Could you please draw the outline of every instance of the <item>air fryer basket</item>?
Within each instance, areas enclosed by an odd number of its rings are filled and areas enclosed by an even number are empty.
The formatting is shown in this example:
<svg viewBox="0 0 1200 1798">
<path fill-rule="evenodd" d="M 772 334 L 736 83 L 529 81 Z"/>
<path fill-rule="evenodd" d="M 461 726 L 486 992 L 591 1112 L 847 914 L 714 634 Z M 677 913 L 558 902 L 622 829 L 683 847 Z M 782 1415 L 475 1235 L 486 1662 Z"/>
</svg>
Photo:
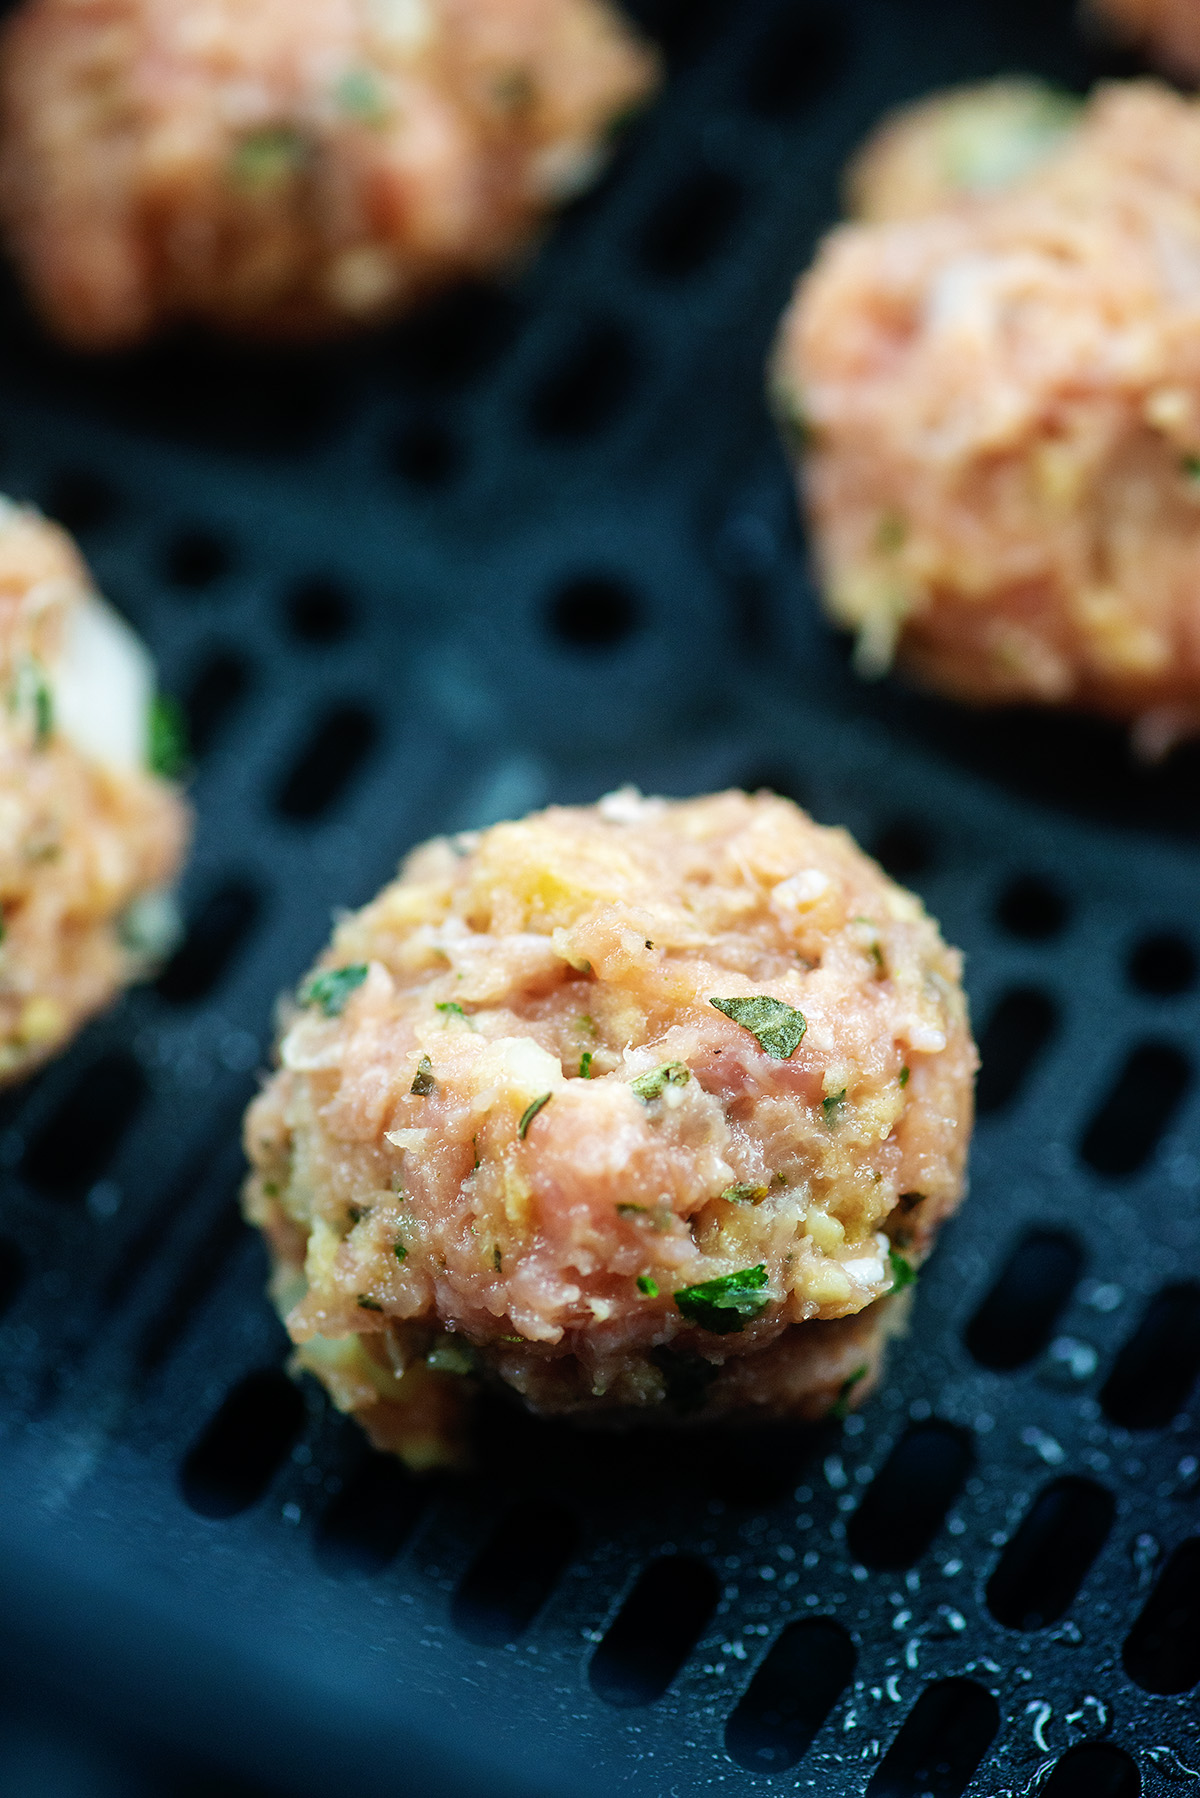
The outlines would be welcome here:
<svg viewBox="0 0 1200 1798">
<path fill-rule="evenodd" d="M 1200 1359 L 1200 1096 L 1193 1083 L 1200 876 L 1200 754 L 1138 772 L 1117 733 L 1073 719 L 969 716 L 891 685 L 863 687 L 815 613 L 786 471 L 761 399 L 761 364 L 793 276 L 836 211 L 838 167 L 881 108 L 940 83 L 1027 67 L 1084 87 L 1098 69 L 1061 0 L 641 0 L 672 67 L 665 96 L 513 286 L 465 290 L 370 344 L 280 356 L 185 342 L 97 363 L 52 353 L 9 296 L 0 351 L 0 479 L 77 530 L 103 587 L 147 635 L 192 721 L 199 833 L 184 891 L 189 937 L 157 987 L 134 994 L 0 1112 L 1 1680 L 11 1702 L 50 1708 L 282 1792 L 678 1798 L 717 1792 L 1085 1798 L 1185 1792 L 1200 1779 L 1200 1451 L 1188 1406 Z M 268 1051 L 273 1001 L 324 941 L 332 907 L 363 902 L 415 840 L 630 782 L 667 794 L 766 783 L 852 830 L 962 944 L 984 1058 L 970 1200 L 919 1281 L 910 1329 L 863 1414 L 813 1430 L 617 1438 L 484 1410 L 477 1473 L 422 1485 L 367 1449 L 313 1387 L 284 1377 L 285 1341 L 263 1298 L 264 1255 L 236 1215 L 239 1117 Z"/>
</svg>

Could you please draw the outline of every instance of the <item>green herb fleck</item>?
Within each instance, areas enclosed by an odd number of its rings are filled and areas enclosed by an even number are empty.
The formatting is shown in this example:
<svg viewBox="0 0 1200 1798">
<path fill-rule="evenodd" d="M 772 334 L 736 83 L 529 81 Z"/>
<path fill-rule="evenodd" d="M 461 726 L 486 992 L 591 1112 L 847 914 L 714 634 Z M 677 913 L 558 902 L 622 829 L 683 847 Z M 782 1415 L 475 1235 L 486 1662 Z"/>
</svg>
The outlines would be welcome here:
<svg viewBox="0 0 1200 1798">
<path fill-rule="evenodd" d="M 54 728 L 54 712 L 52 691 L 44 676 L 39 672 L 33 694 L 35 719 L 35 746 L 39 749 L 45 748 L 53 734 Z"/>
<path fill-rule="evenodd" d="M 910 1067 L 906 1065 L 901 1068 L 899 1075 L 899 1085 L 903 1088 L 907 1086 L 910 1078 Z"/>
<path fill-rule="evenodd" d="M 436 1083 L 433 1073 L 431 1061 L 428 1055 L 423 1055 L 420 1059 L 410 1090 L 413 1095 L 424 1097 L 430 1095 L 435 1089 Z"/>
<path fill-rule="evenodd" d="M 292 126 L 277 124 L 263 127 L 248 134 L 234 149 L 229 166 L 231 177 L 237 186 L 259 193 L 270 192 L 283 184 L 307 159 L 308 146 L 304 136 Z"/>
<path fill-rule="evenodd" d="M 336 85 L 335 98 L 341 110 L 365 124 L 379 126 L 387 120 L 389 113 L 386 94 L 380 81 L 372 70 L 365 68 L 354 68 L 346 71 Z"/>
<path fill-rule="evenodd" d="M 470 1017 L 458 1002 L 450 1001 L 436 1002 L 435 1009 L 441 1014 L 449 1016 L 457 1016 L 465 1021 L 473 1029 Z"/>
<path fill-rule="evenodd" d="M 579 1077 L 583 1079 L 590 1079 L 592 1076 L 591 1071 L 593 1059 L 593 1053 L 590 1051 L 585 1051 L 581 1057 L 579 1068 Z"/>
<path fill-rule="evenodd" d="M 898 1293 L 916 1282 L 917 1276 L 910 1262 L 893 1247 L 888 1250 L 888 1256 L 893 1282 L 891 1289 L 892 1293 Z"/>
<path fill-rule="evenodd" d="M 493 1267 L 497 1273 L 502 1272 L 502 1253 L 499 1245 L 494 1245 L 493 1250 Z"/>
<path fill-rule="evenodd" d="M 822 1109 L 826 1125 L 830 1128 L 836 1128 L 840 1120 L 841 1109 L 845 1102 L 848 1090 L 844 1087 L 838 1092 L 822 1099 Z"/>
<path fill-rule="evenodd" d="M 653 941 L 649 939 L 646 939 L 644 945 L 647 951 L 652 951 L 655 949 L 655 945 Z"/>
<path fill-rule="evenodd" d="M 478 1151 L 477 1136 L 473 1136 L 472 1141 L 473 1156 L 474 1156 L 472 1172 L 477 1171 L 481 1164 L 481 1158 Z"/>
<path fill-rule="evenodd" d="M 876 532 L 876 546 L 882 553 L 894 553 L 903 547 L 908 535 L 908 524 L 903 515 L 896 510 L 889 510 L 883 514 L 879 521 Z"/>
<path fill-rule="evenodd" d="M 854 1370 L 842 1383 L 837 1397 L 828 1414 L 831 1418 L 842 1420 L 848 1415 L 850 1395 L 854 1387 L 866 1377 L 870 1369 L 864 1364 Z"/>
<path fill-rule="evenodd" d="M 376 1312 L 382 1313 L 384 1309 L 383 1305 L 375 1299 L 365 1295 L 359 1294 L 356 1301 L 359 1308 Z"/>
<path fill-rule="evenodd" d="M 152 701 L 149 717 L 148 763 L 151 772 L 164 779 L 179 780 L 186 772 L 189 760 L 188 736 L 184 714 L 181 705 L 169 695 L 157 693 Z"/>
<path fill-rule="evenodd" d="M 1192 454 L 1184 454 L 1180 460 L 1180 469 L 1188 479 L 1200 483 L 1200 455 Z"/>
<path fill-rule="evenodd" d="M 807 1029 L 806 1020 L 801 1012 L 782 1001 L 766 995 L 728 999 L 710 998 L 709 1003 L 755 1036 L 765 1053 L 773 1059 L 788 1059 L 799 1045 Z"/>
<path fill-rule="evenodd" d="M 352 1226 L 356 1226 L 367 1214 L 367 1209 L 355 1203 L 352 1203 L 347 1205 L 347 1214 Z"/>
<path fill-rule="evenodd" d="M 638 1275 L 636 1282 L 639 1291 L 646 1297 L 655 1298 L 659 1296 L 659 1287 L 656 1281 L 649 1275 Z"/>
<path fill-rule="evenodd" d="M 502 1342 L 519 1346 L 523 1346 L 525 1338 L 517 1335 L 503 1335 L 498 1339 Z"/>
<path fill-rule="evenodd" d="M 736 1203 L 757 1203 L 767 1196 L 769 1186 L 752 1182 L 742 1182 L 733 1184 L 724 1189 L 719 1196 L 725 1200 Z"/>
<path fill-rule="evenodd" d="M 588 1014 L 581 1014 L 576 1018 L 574 1026 L 578 1032 L 591 1036 L 594 1040 L 599 1034 L 594 1019 Z"/>
<path fill-rule="evenodd" d="M 550 1100 L 552 1096 L 551 1092 L 546 1092 L 531 1102 L 522 1115 L 518 1127 L 518 1134 L 521 1139 L 525 1139 L 532 1123 L 538 1114 Z"/>
<path fill-rule="evenodd" d="M 402 1263 L 407 1260 L 407 1248 L 402 1242 L 395 1242 L 393 1245 L 393 1252 L 397 1260 Z"/>
<path fill-rule="evenodd" d="M 648 1210 L 647 1206 L 634 1202 L 618 1202 L 615 1207 L 618 1214 L 623 1216 L 642 1215 L 646 1214 Z"/>
<path fill-rule="evenodd" d="M 351 994 L 366 980 L 368 972 L 367 964 L 353 964 L 324 971 L 313 978 L 303 990 L 302 1003 L 317 1005 L 327 1018 L 340 1016 Z"/>
<path fill-rule="evenodd" d="M 771 1302 L 770 1294 L 764 1290 L 768 1284 L 765 1264 L 759 1265 L 677 1290 L 674 1295 L 676 1305 L 683 1317 L 715 1334 L 740 1333 L 744 1328 L 744 1319 L 757 1317 Z"/>
<path fill-rule="evenodd" d="M 691 1072 L 685 1063 L 672 1062 L 660 1066 L 638 1077 L 631 1082 L 631 1090 L 639 1099 L 648 1104 L 660 1098 L 667 1086 L 680 1087 L 687 1083 Z"/>
</svg>

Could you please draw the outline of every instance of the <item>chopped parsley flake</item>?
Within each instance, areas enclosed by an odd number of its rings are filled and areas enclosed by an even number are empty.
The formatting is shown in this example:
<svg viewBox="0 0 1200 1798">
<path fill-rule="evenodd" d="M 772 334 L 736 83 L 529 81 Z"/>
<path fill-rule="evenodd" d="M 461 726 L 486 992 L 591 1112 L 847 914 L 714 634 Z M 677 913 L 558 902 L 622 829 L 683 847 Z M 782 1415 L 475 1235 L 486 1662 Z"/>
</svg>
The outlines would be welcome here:
<svg viewBox="0 0 1200 1798">
<path fill-rule="evenodd" d="M 396 1259 L 400 1262 L 404 1262 L 407 1258 L 407 1248 L 402 1242 L 395 1242 L 393 1245 L 393 1252 Z"/>
<path fill-rule="evenodd" d="M 771 1303 L 765 1265 L 759 1265 L 680 1289 L 673 1294 L 677 1308 L 686 1319 L 715 1334 L 740 1333 L 744 1328 L 744 1319 L 757 1317 Z"/>
<path fill-rule="evenodd" d="M 767 1055 L 775 1059 L 787 1059 L 792 1055 L 805 1035 L 808 1023 L 801 1012 L 782 1001 L 766 995 L 728 999 L 710 998 L 709 1003 L 753 1035 Z"/>
<path fill-rule="evenodd" d="M 231 177 L 237 186 L 259 193 L 268 192 L 282 185 L 306 160 L 308 147 L 303 134 L 288 125 L 276 124 L 263 127 L 248 134 L 234 149 L 229 166 Z"/>
<path fill-rule="evenodd" d="M 659 1296 L 659 1287 L 656 1281 L 650 1275 L 638 1275 L 636 1282 L 639 1291 L 646 1297 L 655 1298 Z"/>
<path fill-rule="evenodd" d="M 616 1207 L 617 1214 L 626 1216 L 646 1214 L 648 1209 L 645 1205 L 634 1202 L 617 1202 Z"/>
<path fill-rule="evenodd" d="M 847 1090 L 844 1086 L 839 1092 L 826 1096 L 822 1101 L 822 1109 L 826 1126 L 835 1129 L 840 1120 L 841 1109 L 846 1100 Z"/>
<path fill-rule="evenodd" d="M 917 1276 L 910 1262 L 893 1247 L 888 1250 L 888 1258 L 893 1280 L 891 1291 L 896 1294 L 916 1282 Z"/>
<path fill-rule="evenodd" d="M 854 1370 L 842 1383 L 837 1398 L 828 1415 L 832 1418 L 843 1419 L 847 1416 L 849 1408 L 849 1399 L 854 1387 L 866 1377 L 869 1370 L 865 1363 Z"/>
<path fill-rule="evenodd" d="M 52 692 L 45 678 L 39 673 L 33 694 L 35 722 L 35 746 L 40 750 L 47 745 L 54 731 L 54 713 Z"/>
<path fill-rule="evenodd" d="M 365 1208 L 357 1204 L 352 1203 L 347 1206 L 347 1214 L 352 1226 L 357 1225 L 367 1214 L 369 1208 Z"/>
<path fill-rule="evenodd" d="M 683 1062 L 672 1062 L 660 1066 L 638 1077 L 631 1082 L 631 1089 L 639 1099 L 648 1104 L 660 1098 L 667 1086 L 680 1087 L 687 1083 L 690 1076 L 690 1069 Z"/>
<path fill-rule="evenodd" d="M 387 98 L 380 81 L 372 70 L 364 68 L 353 68 L 345 72 L 337 84 L 335 91 L 336 100 L 341 110 L 363 123 L 378 126 L 388 118 Z"/>
<path fill-rule="evenodd" d="M 1192 454 L 1186 454 L 1180 458 L 1180 467 L 1185 476 L 1190 480 L 1200 483 L 1200 455 Z"/>
<path fill-rule="evenodd" d="M 581 1014 L 576 1018 L 574 1026 L 576 1030 L 595 1039 L 598 1035 L 598 1030 L 594 1020 L 589 1014 Z"/>
<path fill-rule="evenodd" d="M 720 1198 L 735 1203 L 758 1203 L 768 1194 L 769 1186 L 752 1182 L 739 1182 L 731 1185 L 722 1191 Z"/>
<path fill-rule="evenodd" d="M 459 1002 L 449 1001 L 436 1002 L 435 1009 L 440 1013 L 449 1016 L 456 1016 L 462 1019 L 470 1026 L 471 1020 Z"/>
<path fill-rule="evenodd" d="M 148 765 L 151 771 L 163 779 L 178 780 L 186 772 L 189 756 L 187 729 L 182 708 L 174 698 L 158 692 L 152 702 L 149 719 Z"/>
<path fill-rule="evenodd" d="M 340 1016 L 351 994 L 367 979 L 368 964 L 352 964 L 344 967 L 324 971 L 313 978 L 303 991 L 302 999 L 305 1004 L 316 1004 L 327 1018 Z"/>
<path fill-rule="evenodd" d="M 420 1059 L 410 1090 L 413 1095 L 424 1097 L 430 1095 L 435 1089 L 436 1083 L 433 1073 L 431 1061 L 428 1055 L 423 1055 Z"/>
<path fill-rule="evenodd" d="M 502 1271 L 502 1252 L 499 1245 L 494 1245 L 492 1258 L 494 1270 L 498 1273 Z"/>
<path fill-rule="evenodd" d="M 591 1079 L 591 1070 L 593 1059 L 593 1053 L 590 1051 L 586 1051 L 582 1054 L 579 1066 L 579 1077 L 583 1079 Z"/>
<path fill-rule="evenodd" d="M 910 1067 L 906 1065 L 901 1068 L 899 1075 L 899 1085 L 903 1088 L 907 1086 L 910 1078 Z"/>
<path fill-rule="evenodd" d="M 356 1301 L 359 1308 L 382 1313 L 384 1308 L 382 1304 L 373 1298 L 359 1294 Z"/>
<path fill-rule="evenodd" d="M 552 1096 L 551 1092 L 546 1092 L 531 1102 L 522 1115 L 518 1127 L 518 1134 L 521 1139 L 525 1138 L 534 1119 L 550 1100 Z"/>
</svg>

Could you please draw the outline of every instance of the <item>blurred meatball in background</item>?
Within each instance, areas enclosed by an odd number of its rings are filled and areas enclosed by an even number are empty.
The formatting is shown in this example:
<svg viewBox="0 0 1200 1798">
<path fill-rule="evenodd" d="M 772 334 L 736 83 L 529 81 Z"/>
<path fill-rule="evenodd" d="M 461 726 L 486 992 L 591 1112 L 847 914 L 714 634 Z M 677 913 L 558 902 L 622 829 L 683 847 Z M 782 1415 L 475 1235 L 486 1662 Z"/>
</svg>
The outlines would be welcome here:
<svg viewBox="0 0 1200 1798">
<path fill-rule="evenodd" d="M 165 890 L 176 875 L 188 834 L 188 813 L 176 789 L 150 766 L 176 758 L 155 715 L 154 670 L 138 638 L 94 590 L 67 535 L 33 511 L 0 498 L 0 977 L 0 1083 L 20 1078 L 58 1049 L 128 982 L 150 973 L 175 941 L 175 910 Z"/>
<path fill-rule="evenodd" d="M 612 126 L 653 91 L 657 60 L 604 0 L 28 0 L 5 28 L 0 66 L 0 205 L 12 249 L 38 310 L 55 333 L 81 348 L 127 346 L 169 321 L 191 319 L 241 332 L 294 338 L 333 334 L 393 314 L 438 284 L 502 264 L 529 243 L 549 209 L 586 187 L 603 163 Z"/>
<path fill-rule="evenodd" d="M 1085 708 L 1133 723 L 1137 745 L 1151 756 L 1200 728 L 1200 106 L 1150 81 L 1102 86 L 1060 142 L 1008 187 L 954 196 L 928 213 L 835 229 L 800 285 L 781 332 L 773 370 L 774 397 L 797 452 L 819 577 L 832 618 L 857 633 L 859 670 L 878 675 L 896 658 L 922 682 L 973 703 L 1029 702 Z M 858 164 L 860 186 L 877 195 L 889 183 L 873 182 L 906 128 L 893 122 Z M 937 107 L 925 107 L 924 123 L 940 124 Z"/>
<path fill-rule="evenodd" d="M 1200 3 L 1196 0 L 1083 0 L 1082 13 L 1084 25 L 1138 51 L 1165 73 L 1184 83 L 1200 81 Z"/>
</svg>

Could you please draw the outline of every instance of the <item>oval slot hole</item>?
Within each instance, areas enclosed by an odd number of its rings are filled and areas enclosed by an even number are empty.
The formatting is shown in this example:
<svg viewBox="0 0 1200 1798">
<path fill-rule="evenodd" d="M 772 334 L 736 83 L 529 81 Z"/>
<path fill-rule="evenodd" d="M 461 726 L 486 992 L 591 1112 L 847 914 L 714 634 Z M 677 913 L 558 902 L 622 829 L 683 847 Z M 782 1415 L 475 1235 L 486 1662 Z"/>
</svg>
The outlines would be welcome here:
<svg viewBox="0 0 1200 1798">
<path fill-rule="evenodd" d="M 1042 1791 L 1041 1798 L 1138 1798 L 1142 1788 L 1138 1768 L 1129 1755 L 1113 1745 L 1101 1743 L 1086 1743 L 1069 1750 L 1059 1761 Z"/>
<path fill-rule="evenodd" d="M 1192 1689 L 1200 1680 L 1200 1539 L 1193 1538 L 1176 1548 L 1125 1642 L 1122 1661 L 1128 1674 L 1143 1690 L 1160 1695 L 1175 1695 Z"/>
<path fill-rule="evenodd" d="M 1164 1428 L 1185 1404 L 1200 1370 L 1200 1287 L 1191 1282 L 1166 1287 L 1152 1298 L 1136 1331 L 1121 1348 L 1100 1396 L 1103 1409 L 1112 1421 L 1128 1429 Z"/>
<path fill-rule="evenodd" d="M 1118 1077 L 1096 1111 L 1084 1137 L 1081 1150 L 1083 1159 L 1099 1173 L 1116 1177 L 1132 1175 L 1148 1161 L 1187 1091 L 1191 1078 L 1190 1063 L 1180 1050 L 1168 1044 L 1152 1043 L 1140 1045 L 1130 1054 Z"/>
<path fill-rule="evenodd" d="M 244 1511 L 260 1499 L 298 1437 L 304 1421 L 304 1403 L 298 1387 L 279 1370 L 265 1370 L 247 1376 L 231 1392 L 188 1453 L 181 1469 L 181 1484 L 186 1503 L 199 1514 L 210 1519 L 228 1519 Z"/>
<path fill-rule="evenodd" d="M 201 526 L 178 532 L 167 546 L 164 557 L 164 566 L 167 578 L 173 585 L 189 590 L 198 591 L 213 585 L 229 572 L 234 558 L 226 539 Z"/>
<path fill-rule="evenodd" d="M 382 1454 L 369 1457 L 325 1511 L 316 1533 L 316 1557 L 327 1571 L 339 1575 L 375 1575 L 387 1569 L 411 1532 L 422 1505 L 415 1483 L 398 1460 Z"/>
<path fill-rule="evenodd" d="M 1061 893 L 1044 879 L 1031 875 L 1017 878 L 1002 893 L 997 906 L 997 918 L 1001 925 L 1013 935 L 1029 941 L 1048 941 L 1065 929 L 1069 909 Z"/>
<path fill-rule="evenodd" d="M 1092 1481 L 1071 1476 L 1052 1483 L 1038 1496 L 1004 1551 L 987 1587 L 987 1603 L 994 1617 L 1006 1627 L 1018 1630 L 1035 1630 L 1057 1620 L 1071 1604 L 1110 1532 L 1114 1515 L 1114 1500 L 1109 1492 Z"/>
<path fill-rule="evenodd" d="M 209 994 L 223 977 L 257 921 L 261 908 L 260 895 L 248 882 L 233 880 L 214 890 L 190 922 L 186 937 L 155 983 L 159 995 L 173 1003 L 195 1002 Z"/>
<path fill-rule="evenodd" d="M 103 1173 L 147 1097 L 147 1082 L 137 1062 L 125 1051 L 113 1051 L 85 1068 L 31 1141 L 21 1168 L 25 1178 L 40 1191 L 57 1199 L 82 1196 Z"/>
<path fill-rule="evenodd" d="M 981 1115 L 998 1112 L 1014 1101 L 1057 1028 L 1057 1013 L 1053 1002 L 1041 991 L 1031 988 L 1016 988 L 1003 995 L 995 1006 L 980 1037 L 981 1066 L 976 1089 L 976 1108 Z"/>
<path fill-rule="evenodd" d="M 546 437 L 579 438 L 600 431 L 615 418 L 632 392 L 639 361 L 630 336 L 620 325 L 600 324 L 588 331 L 535 389 L 530 406 L 530 419 L 535 429 Z"/>
<path fill-rule="evenodd" d="M 993 1696 L 971 1680 L 954 1678 L 932 1685 L 920 1696 L 866 1790 L 866 1798 L 961 1798 L 996 1734 L 1001 1719 Z"/>
<path fill-rule="evenodd" d="M 628 1707 L 650 1703 L 665 1692 L 688 1657 L 716 1607 L 720 1586 L 707 1564 L 686 1555 L 661 1558 L 646 1568 L 590 1661 L 590 1683 L 601 1698 L 612 1705 Z"/>
<path fill-rule="evenodd" d="M 1174 933 L 1162 932 L 1145 938 L 1136 945 L 1129 959 L 1129 978 L 1135 987 L 1152 996 L 1162 998 L 1173 997 L 1187 991 L 1196 983 L 1197 967 L 1195 951 L 1187 941 Z"/>
<path fill-rule="evenodd" d="M 1065 1233 L 1036 1229 L 1021 1241 L 970 1321 L 965 1334 L 966 1347 L 978 1363 L 994 1371 L 1010 1372 L 1028 1363 L 1044 1350 L 1081 1274 L 1084 1258 L 1079 1245 Z"/>
<path fill-rule="evenodd" d="M 355 621 L 354 603 L 346 588 L 334 578 L 315 576 L 293 586 L 284 596 L 284 613 L 289 631 L 304 644 L 324 646 L 341 641 L 352 633 Z"/>
<path fill-rule="evenodd" d="M 515 1640 L 528 1628 L 556 1585 L 577 1543 L 575 1520 L 559 1509 L 521 1507 L 502 1521 L 472 1563 L 455 1594 L 452 1609 L 453 1625 L 468 1639 L 487 1647 Z"/>
<path fill-rule="evenodd" d="M 721 252 L 744 209 L 744 189 L 733 176 L 713 168 L 693 171 L 652 213 L 644 229 L 639 246 L 640 262 L 649 273 L 662 279 L 683 279 L 695 273 Z"/>
<path fill-rule="evenodd" d="M 297 822 L 312 822 L 330 810 L 343 795 L 376 745 L 379 730 L 372 715 L 359 705 L 345 705 L 328 712 L 308 737 L 280 785 L 276 807 L 284 817 Z"/>
<path fill-rule="evenodd" d="M 199 757 L 211 749 L 249 691 L 250 675 L 246 663 L 234 652 L 221 650 L 214 653 L 195 671 L 184 695 L 184 709 L 187 725 L 188 745 L 193 755 Z"/>
<path fill-rule="evenodd" d="M 548 611 L 550 633 L 562 644 L 574 650 L 607 651 L 617 648 L 637 631 L 640 610 L 636 596 L 623 581 L 602 575 L 583 575 L 567 582 L 552 597 Z"/>
<path fill-rule="evenodd" d="M 771 1772 L 786 1769 L 802 1758 L 852 1678 L 856 1659 L 854 1647 L 845 1630 L 829 1619 L 811 1619 L 789 1625 L 774 1644 L 727 1723 L 725 1744 L 733 1760 L 751 1771 Z"/>
<path fill-rule="evenodd" d="M 909 1567 L 925 1553 L 941 1526 L 946 1513 L 962 1488 L 973 1461 L 972 1443 L 966 1433 L 949 1424 L 933 1421 L 912 1427 L 895 1447 L 873 1481 L 849 1525 L 848 1538 L 853 1555 L 866 1566 L 881 1570 L 897 1570 Z"/>
<path fill-rule="evenodd" d="M 921 823 L 911 819 L 898 819 L 884 830 L 876 840 L 872 851 L 875 858 L 895 880 L 908 881 L 928 873 L 933 865 L 935 857 L 934 842 L 929 832 Z"/>
<path fill-rule="evenodd" d="M 835 7 L 808 8 L 784 8 L 777 25 L 768 31 L 756 51 L 747 75 L 746 96 L 751 109 L 764 117 L 780 118 L 796 112 L 819 96 L 836 79 L 846 59 L 849 46 L 849 33 L 845 18 Z"/>
<path fill-rule="evenodd" d="M 0 1318 L 6 1313 L 14 1301 L 25 1277 L 25 1259 L 18 1245 L 9 1239 L 0 1237 Z"/>
</svg>

